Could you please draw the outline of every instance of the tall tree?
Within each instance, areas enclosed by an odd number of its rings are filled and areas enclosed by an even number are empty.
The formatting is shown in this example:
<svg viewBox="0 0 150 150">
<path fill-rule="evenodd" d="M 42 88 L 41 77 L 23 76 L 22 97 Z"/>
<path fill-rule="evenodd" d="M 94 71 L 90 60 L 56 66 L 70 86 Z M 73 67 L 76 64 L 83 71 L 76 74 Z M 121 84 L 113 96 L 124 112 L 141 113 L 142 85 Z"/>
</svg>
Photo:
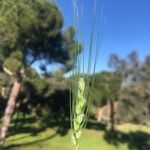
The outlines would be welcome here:
<svg viewBox="0 0 150 150">
<path fill-rule="evenodd" d="M 111 130 L 113 130 L 114 126 L 114 101 L 118 100 L 118 96 L 121 84 L 121 80 L 112 72 L 100 72 L 102 73 L 98 73 L 92 76 L 94 76 L 95 81 L 92 90 L 92 98 L 94 101 L 95 106 L 104 106 L 103 108 L 106 108 L 107 111 L 105 111 L 107 115 L 106 124 L 107 122 L 107 128 Z M 97 109 L 97 114 L 95 115 L 99 115 L 98 111 L 103 109 L 102 108 L 98 109 L 100 108 Z"/>
<path fill-rule="evenodd" d="M 120 80 L 114 73 L 110 72 L 100 72 L 102 73 L 98 73 L 92 76 L 94 76 L 94 84 L 92 90 L 91 88 L 92 92 L 92 98 L 94 102 L 95 106 L 99 107 L 100 106 L 106 105 L 108 101 L 118 100 L 117 99 L 117 97 L 119 93 L 120 85 Z"/>
<path fill-rule="evenodd" d="M 149 118 L 148 120 L 150 113 L 150 97 L 149 92 L 150 88 L 149 67 L 149 55 L 141 64 L 138 57 L 137 52 L 133 51 L 127 57 L 127 58 L 122 59 L 120 58 L 116 55 L 112 55 L 110 60 L 112 66 L 116 66 L 114 70 L 117 76 L 119 73 L 121 80 L 122 78 L 122 85 L 121 90 L 119 96 L 119 101 L 120 99 L 118 106 L 117 120 L 124 122 L 128 122 L 141 123 L 148 124 L 149 122 Z M 126 111 L 128 108 L 128 114 Z M 124 66 L 122 62 L 124 62 Z"/>
<path fill-rule="evenodd" d="M 5 111 L 1 127 L 0 134 L 0 145 L 1 149 L 2 149 L 6 135 L 16 103 L 16 100 L 20 91 L 22 84 L 22 80 L 26 73 L 26 69 L 31 67 L 32 64 L 37 61 L 44 60 L 48 64 L 56 62 L 64 65 L 64 71 L 68 71 L 73 65 L 75 61 L 74 54 L 76 45 L 77 46 L 81 47 L 74 38 L 75 33 L 74 28 L 70 27 L 64 32 L 62 32 L 63 23 L 63 19 L 61 13 L 55 4 L 50 2 L 47 0 L 31 0 L 33 1 L 25 0 L 1 0 L 0 3 L 0 52 L 1 64 L 9 69 L 13 74 L 14 79 L 12 88 Z"/>
<path fill-rule="evenodd" d="M 127 58 L 123 58 L 123 59 L 118 57 L 116 54 L 112 54 L 109 59 L 109 63 L 108 64 L 109 66 L 116 75 L 117 76 L 122 80 L 122 88 L 124 85 L 125 87 L 127 83 L 128 84 L 132 83 L 137 80 L 140 79 L 141 75 L 140 72 L 140 68 L 141 64 L 138 57 L 137 51 L 134 51 L 129 54 L 128 54 Z"/>
</svg>

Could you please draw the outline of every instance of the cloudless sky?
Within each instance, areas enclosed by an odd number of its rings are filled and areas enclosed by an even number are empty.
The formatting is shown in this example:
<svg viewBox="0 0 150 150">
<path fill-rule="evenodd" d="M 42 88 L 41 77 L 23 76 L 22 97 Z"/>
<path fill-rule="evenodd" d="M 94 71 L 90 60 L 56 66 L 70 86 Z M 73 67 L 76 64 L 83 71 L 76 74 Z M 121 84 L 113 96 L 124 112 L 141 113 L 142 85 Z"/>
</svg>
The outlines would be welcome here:
<svg viewBox="0 0 150 150">
<path fill-rule="evenodd" d="M 103 35 L 100 53 L 100 56 L 98 60 L 98 64 L 97 71 L 101 70 L 105 70 L 108 69 L 107 65 L 110 54 L 115 53 L 119 55 L 120 57 L 124 57 L 133 50 L 137 50 L 140 58 L 142 61 L 146 55 L 150 54 L 150 0 L 103 0 L 103 9 L 104 11 L 103 16 L 107 18 L 106 21 L 105 26 L 103 30 Z M 56 0 L 57 5 L 58 5 L 62 12 L 64 18 L 64 22 L 65 28 L 68 26 L 73 25 L 72 3 L 72 0 Z M 88 31 L 84 33 L 85 38 L 88 32 L 90 27 L 88 22 L 84 24 L 84 31 Z M 79 6 L 81 1 L 82 1 L 83 5 L 87 5 L 92 0 L 79 0 Z M 90 9 L 86 9 L 86 14 L 89 19 L 91 16 Z M 100 1 L 102 1 L 102 0 L 98 0 L 98 1 L 97 5 L 101 5 Z M 97 17 L 97 22 L 101 20 Z M 85 41 L 85 45 L 87 41 L 87 39 L 86 38 Z M 101 6 L 98 8 L 102 8 Z M 98 30 L 98 28 L 95 29 Z M 80 13 L 79 16 L 80 18 Z"/>
</svg>

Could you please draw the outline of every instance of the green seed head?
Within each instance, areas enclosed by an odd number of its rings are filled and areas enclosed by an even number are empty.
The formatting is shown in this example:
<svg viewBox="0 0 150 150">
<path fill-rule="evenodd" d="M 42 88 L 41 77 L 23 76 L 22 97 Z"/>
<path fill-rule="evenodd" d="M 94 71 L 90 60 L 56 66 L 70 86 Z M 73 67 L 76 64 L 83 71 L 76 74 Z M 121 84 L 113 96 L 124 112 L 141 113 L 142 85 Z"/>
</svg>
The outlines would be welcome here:
<svg viewBox="0 0 150 150">
<path fill-rule="evenodd" d="M 75 146 L 78 147 L 78 143 L 80 138 L 81 138 L 83 126 L 82 125 L 84 122 L 84 116 L 85 118 L 84 111 L 84 107 L 86 106 L 85 93 L 85 79 L 82 77 L 81 76 L 78 80 L 78 84 L 76 85 L 78 85 L 77 89 L 77 93 L 75 94 L 77 94 L 75 106 L 74 105 L 75 109 L 75 113 L 74 111 L 75 114 L 73 120 L 73 128 L 72 141 Z"/>
</svg>

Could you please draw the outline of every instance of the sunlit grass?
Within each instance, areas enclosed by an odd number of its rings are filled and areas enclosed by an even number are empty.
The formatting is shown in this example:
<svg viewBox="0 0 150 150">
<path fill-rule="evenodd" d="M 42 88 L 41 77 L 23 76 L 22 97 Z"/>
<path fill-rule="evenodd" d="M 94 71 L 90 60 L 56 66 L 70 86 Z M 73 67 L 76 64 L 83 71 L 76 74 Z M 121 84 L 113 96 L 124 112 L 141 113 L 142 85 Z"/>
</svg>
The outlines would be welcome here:
<svg viewBox="0 0 150 150">
<path fill-rule="evenodd" d="M 122 133 L 126 133 L 140 131 L 147 133 L 149 133 L 150 135 L 150 127 L 149 127 L 142 125 L 137 125 L 129 123 L 124 123 L 124 124 L 117 126 L 117 130 L 124 132 Z"/>
<path fill-rule="evenodd" d="M 46 131 L 40 133 L 35 136 L 31 134 L 25 134 L 27 133 L 21 134 L 16 134 L 13 136 L 8 137 L 6 140 L 6 147 L 10 145 L 12 146 L 14 145 L 18 145 L 18 147 L 14 147 L 14 150 L 70 150 L 73 148 L 71 143 L 70 140 L 70 131 L 67 135 L 63 136 L 56 134 L 57 132 L 56 127 L 55 129 L 51 129 L 52 128 L 45 130 Z M 104 136 L 105 132 L 100 130 L 95 130 L 91 129 L 89 130 L 85 130 L 85 133 L 81 141 L 80 142 L 80 149 L 85 150 L 129 150 L 127 142 L 123 143 L 119 142 L 120 143 L 116 146 L 111 144 L 109 144 L 105 141 Z M 146 133 L 150 133 L 150 127 L 142 126 L 142 127 L 131 124 L 126 124 L 122 125 L 115 127 L 122 132 L 124 132 L 128 133 L 131 131 L 142 131 Z M 13 147 L 11 147 L 10 150 L 13 150 Z"/>
</svg>

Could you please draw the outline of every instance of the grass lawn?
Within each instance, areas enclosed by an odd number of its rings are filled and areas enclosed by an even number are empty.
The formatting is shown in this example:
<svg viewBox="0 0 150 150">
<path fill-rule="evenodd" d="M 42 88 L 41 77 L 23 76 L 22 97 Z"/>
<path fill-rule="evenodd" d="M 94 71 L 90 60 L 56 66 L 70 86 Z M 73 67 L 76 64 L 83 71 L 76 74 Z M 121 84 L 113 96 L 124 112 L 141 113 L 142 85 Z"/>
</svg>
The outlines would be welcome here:
<svg viewBox="0 0 150 150">
<path fill-rule="evenodd" d="M 86 129 L 80 145 L 80 150 L 150 150 L 150 127 L 131 125 L 133 124 L 125 124 L 116 127 L 117 130 L 113 133 L 107 133 L 101 130 L 91 129 Z M 65 135 L 58 134 L 57 129 L 58 128 L 49 128 L 45 130 L 36 134 L 33 134 L 28 132 L 24 133 L 20 133 L 9 136 L 6 140 L 5 146 L 7 150 L 73 150 L 73 149 L 70 138 L 70 134 L 69 132 Z"/>
</svg>

